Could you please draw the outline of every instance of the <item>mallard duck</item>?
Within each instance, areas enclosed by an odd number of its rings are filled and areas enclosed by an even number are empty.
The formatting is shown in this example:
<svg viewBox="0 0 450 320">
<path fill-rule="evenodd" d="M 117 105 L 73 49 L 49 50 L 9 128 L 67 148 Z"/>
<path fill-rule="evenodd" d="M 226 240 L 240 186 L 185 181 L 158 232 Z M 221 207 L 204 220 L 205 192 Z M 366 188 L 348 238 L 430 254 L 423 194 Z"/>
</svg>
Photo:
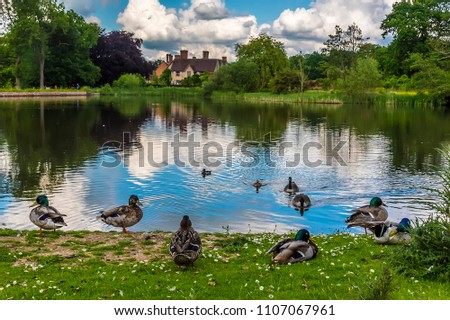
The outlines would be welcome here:
<svg viewBox="0 0 450 320">
<path fill-rule="evenodd" d="M 301 262 L 315 258 L 318 252 L 318 248 L 316 244 L 310 239 L 310 234 L 308 230 L 304 229 L 300 229 L 297 233 L 294 239 L 290 238 L 281 240 L 270 249 L 265 255 L 273 253 L 272 263 L 280 264 Z"/>
<path fill-rule="evenodd" d="M 48 199 L 46 195 L 38 195 L 34 203 L 29 207 L 36 207 L 31 210 L 29 217 L 34 224 L 40 228 L 40 235 L 42 235 L 42 229 L 51 229 L 55 230 L 67 225 L 62 217 L 67 215 L 60 213 L 57 209 L 49 205 Z"/>
<path fill-rule="evenodd" d="M 363 206 L 359 208 L 352 210 L 353 214 L 348 217 L 345 221 L 348 227 L 360 226 L 364 228 L 367 235 L 367 228 L 373 227 L 373 226 L 385 221 L 388 217 L 388 213 L 384 206 L 386 206 L 383 202 L 379 197 L 375 197 L 371 199 L 371 200 L 369 205 Z"/>
<path fill-rule="evenodd" d="M 210 175 L 211 175 L 212 171 L 210 170 L 202 169 L 201 173 L 203 177 Z"/>
<path fill-rule="evenodd" d="M 256 193 L 259 193 L 259 189 L 263 186 L 268 185 L 261 182 L 261 181 L 257 179 L 256 181 L 252 183 L 252 186 L 255 187 L 256 191 Z"/>
<path fill-rule="evenodd" d="M 129 233 L 125 228 L 130 227 L 136 224 L 142 219 L 143 215 L 143 210 L 137 205 L 142 205 L 136 195 L 130 195 L 128 205 L 124 205 L 102 212 L 101 216 L 98 217 L 107 224 L 116 227 L 121 227 L 124 233 Z"/>
<path fill-rule="evenodd" d="M 406 243 L 410 242 L 412 238 L 409 230 L 411 226 L 411 222 L 408 218 L 404 218 L 397 224 L 389 224 L 385 222 L 377 225 L 370 229 L 373 233 L 374 239 L 375 242 L 381 244 L 393 244 Z"/>
<path fill-rule="evenodd" d="M 288 193 L 290 194 L 295 193 L 299 191 L 299 189 L 295 182 L 292 181 L 292 177 L 289 177 L 288 179 L 288 183 L 284 188 L 284 192 Z"/>
<path fill-rule="evenodd" d="M 202 247 L 201 240 L 199 235 L 192 226 L 192 223 L 188 215 L 184 215 L 180 223 L 179 229 L 173 234 L 169 248 L 170 253 L 174 262 L 181 267 L 185 268 L 188 266 L 193 266 L 194 261 L 198 258 L 202 251 Z"/>
<path fill-rule="evenodd" d="M 299 195 L 295 195 L 292 201 L 292 205 L 294 206 L 296 210 L 299 210 L 302 215 L 304 212 L 304 211 L 308 210 L 311 205 L 311 201 L 309 197 L 305 194 L 297 194 Z"/>
</svg>

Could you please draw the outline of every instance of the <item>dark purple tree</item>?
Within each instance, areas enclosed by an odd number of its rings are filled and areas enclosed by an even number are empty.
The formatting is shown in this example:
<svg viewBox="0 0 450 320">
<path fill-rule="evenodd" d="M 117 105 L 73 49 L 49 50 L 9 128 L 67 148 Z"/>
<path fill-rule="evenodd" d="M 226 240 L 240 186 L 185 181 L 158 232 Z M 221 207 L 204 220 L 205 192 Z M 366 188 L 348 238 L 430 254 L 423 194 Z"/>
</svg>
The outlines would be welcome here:
<svg viewBox="0 0 450 320">
<path fill-rule="evenodd" d="M 96 85 L 103 85 L 107 83 L 112 84 L 113 81 L 118 79 L 123 74 L 129 73 L 136 74 L 140 74 L 146 78 L 148 77 L 151 71 L 151 64 L 146 61 L 141 53 L 142 39 L 133 38 L 134 34 L 124 31 L 113 31 L 106 33 L 102 29 L 97 44 L 91 50 L 91 59 L 101 70 L 101 77 Z"/>
</svg>

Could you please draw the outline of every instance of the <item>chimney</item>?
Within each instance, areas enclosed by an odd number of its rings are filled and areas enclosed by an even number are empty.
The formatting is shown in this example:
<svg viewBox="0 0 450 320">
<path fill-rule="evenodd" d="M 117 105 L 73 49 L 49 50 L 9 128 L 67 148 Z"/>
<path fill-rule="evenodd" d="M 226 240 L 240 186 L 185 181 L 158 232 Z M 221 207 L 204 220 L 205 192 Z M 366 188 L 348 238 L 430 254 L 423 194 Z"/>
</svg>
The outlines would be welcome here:
<svg viewBox="0 0 450 320">
<path fill-rule="evenodd" d="M 172 54 L 166 54 L 166 61 L 169 65 L 173 60 L 173 58 Z"/>
<path fill-rule="evenodd" d="M 203 59 L 209 59 L 209 51 L 203 51 Z"/>
<path fill-rule="evenodd" d="M 175 59 L 180 59 L 180 55 L 175 55 Z"/>
<path fill-rule="evenodd" d="M 182 60 L 187 59 L 188 59 L 188 50 L 180 50 L 180 56 Z"/>
<path fill-rule="evenodd" d="M 227 63 L 227 58 L 228 57 L 224 56 L 222 58 L 222 63 L 225 64 Z"/>
</svg>

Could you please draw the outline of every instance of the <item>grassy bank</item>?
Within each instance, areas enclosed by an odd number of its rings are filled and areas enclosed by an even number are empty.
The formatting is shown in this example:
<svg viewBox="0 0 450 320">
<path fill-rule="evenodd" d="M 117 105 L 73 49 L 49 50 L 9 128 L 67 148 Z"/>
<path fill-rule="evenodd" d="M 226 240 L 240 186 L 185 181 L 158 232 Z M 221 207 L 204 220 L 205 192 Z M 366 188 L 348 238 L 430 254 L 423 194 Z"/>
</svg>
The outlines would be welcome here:
<svg viewBox="0 0 450 320">
<path fill-rule="evenodd" d="M 369 236 L 345 234 L 321 235 L 313 237 L 320 249 L 317 258 L 305 263 L 277 266 L 270 265 L 270 258 L 263 254 L 282 236 L 273 234 L 201 234 L 204 246 L 203 255 L 196 261 L 194 269 L 181 270 L 171 261 L 167 247 L 171 234 L 162 232 L 125 234 L 115 232 L 59 231 L 55 233 L 45 232 L 41 238 L 36 231 L 19 231 L 0 229 L 0 299 L 311 299 L 450 299 L 450 283 L 411 278 L 396 274 L 395 269 L 401 262 L 385 257 L 398 248 L 391 246 L 376 245 Z"/>
</svg>

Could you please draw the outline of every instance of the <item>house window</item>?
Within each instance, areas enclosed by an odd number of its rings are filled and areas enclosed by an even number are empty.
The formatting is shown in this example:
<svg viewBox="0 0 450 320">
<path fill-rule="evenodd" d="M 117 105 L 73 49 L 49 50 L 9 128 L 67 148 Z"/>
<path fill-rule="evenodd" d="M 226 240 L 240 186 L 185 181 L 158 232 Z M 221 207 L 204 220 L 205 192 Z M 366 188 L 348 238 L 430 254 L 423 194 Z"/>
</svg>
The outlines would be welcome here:
<svg viewBox="0 0 450 320">
<path fill-rule="evenodd" d="M 191 75 L 191 71 L 187 71 L 187 76 L 190 77 Z"/>
<path fill-rule="evenodd" d="M 180 76 L 180 72 L 178 71 L 176 71 L 176 75 L 177 77 Z"/>
</svg>

